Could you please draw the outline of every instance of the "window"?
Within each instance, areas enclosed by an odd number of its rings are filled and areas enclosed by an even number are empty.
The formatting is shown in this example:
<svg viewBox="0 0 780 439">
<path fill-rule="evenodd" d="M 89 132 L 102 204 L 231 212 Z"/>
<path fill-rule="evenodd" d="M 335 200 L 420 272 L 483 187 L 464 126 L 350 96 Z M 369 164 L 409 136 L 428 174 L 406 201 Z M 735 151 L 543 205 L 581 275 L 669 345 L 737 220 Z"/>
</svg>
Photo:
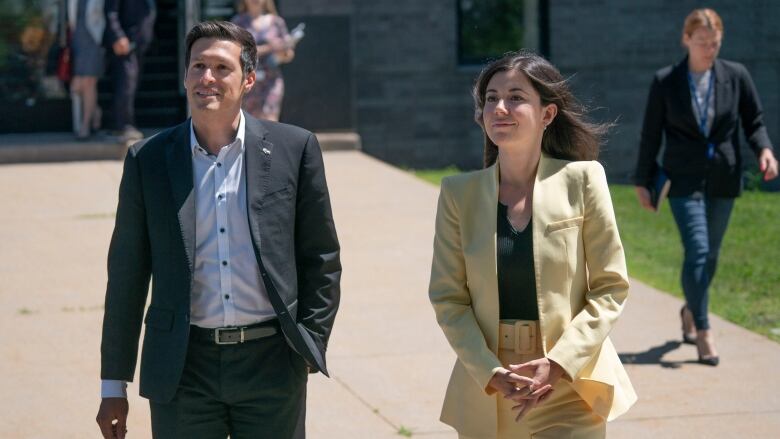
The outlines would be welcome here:
<svg viewBox="0 0 780 439">
<path fill-rule="evenodd" d="M 469 65 L 482 64 L 507 52 L 525 48 L 535 50 L 542 53 L 546 52 L 542 38 L 543 24 L 547 0 L 456 0 L 458 15 L 458 61 L 460 65 Z"/>
<path fill-rule="evenodd" d="M 229 20 L 238 12 L 240 4 L 243 0 L 200 0 L 201 20 L 210 20 L 214 19 Z M 281 15 L 280 3 L 284 3 L 282 0 L 275 0 L 274 4 Z"/>
<path fill-rule="evenodd" d="M 230 20 L 232 16 L 236 14 L 236 7 L 239 2 L 231 0 L 202 0 L 200 6 L 201 16 L 201 20 L 211 20 L 215 19 L 226 20 Z"/>
</svg>

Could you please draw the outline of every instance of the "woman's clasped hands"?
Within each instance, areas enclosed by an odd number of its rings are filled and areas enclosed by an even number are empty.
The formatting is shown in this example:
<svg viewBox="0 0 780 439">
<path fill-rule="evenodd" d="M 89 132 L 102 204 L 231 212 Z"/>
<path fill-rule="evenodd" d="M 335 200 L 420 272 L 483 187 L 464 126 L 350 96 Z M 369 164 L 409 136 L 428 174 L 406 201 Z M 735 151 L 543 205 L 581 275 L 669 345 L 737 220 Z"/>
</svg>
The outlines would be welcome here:
<svg viewBox="0 0 780 439">
<path fill-rule="evenodd" d="M 501 393 L 506 398 L 517 403 L 511 408 L 518 411 L 515 421 L 519 422 L 529 411 L 544 401 L 552 394 L 554 385 L 566 372 L 556 363 L 546 358 L 541 358 L 520 364 L 508 365 L 509 369 L 501 368 L 497 370 L 489 382 L 489 386 Z"/>
</svg>

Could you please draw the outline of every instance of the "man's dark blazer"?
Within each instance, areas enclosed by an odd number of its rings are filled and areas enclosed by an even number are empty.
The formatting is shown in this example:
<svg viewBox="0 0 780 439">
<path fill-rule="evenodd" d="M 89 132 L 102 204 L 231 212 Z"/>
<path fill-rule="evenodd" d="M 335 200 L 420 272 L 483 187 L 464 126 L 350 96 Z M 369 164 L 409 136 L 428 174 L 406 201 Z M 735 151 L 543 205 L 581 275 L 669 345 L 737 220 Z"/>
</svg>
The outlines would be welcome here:
<svg viewBox="0 0 780 439">
<path fill-rule="evenodd" d="M 122 37 L 126 37 L 132 42 L 136 44 L 136 48 L 142 50 L 151 43 L 153 36 L 153 31 L 156 12 L 147 0 L 105 0 L 104 10 L 107 23 L 104 38 L 105 45 L 110 49 L 115 42 Z"/>
<path fill-rule="evenodd" d="M 634 184 L 646 186 L 652 178 L 658 153 L 665 134 L 665 148 L 662 165 L 672 182 L 669 196 L 687 196 L 698 190 L 715 197 L 737 197 L 742 190 L 742 161 L 738 126 L 742 123 L 744 133 L 752 150 L 758 154 L 763 147 L 772 147 L 763 120 L 763 110 L 753 82 L 746 68 L 740 63 L 717 59 L 714 64 L 715 117 L 708 138 L 702 135 L 692 107 L 691 94 L 687 75 L 689 62 L 687 57 L 675 65 L 666 67 L 656 72 L 649 93 L 641 136 L 640 149 L 634 179 Z M 707 146 L 711 141 L 715 146 L 715 156 L 711 161 L 707 157 Z"/>
<path fill-rule="evenodd" d="M 195 245 L 195 202 L 189 120 L 133 146 L 128 152 L 120 185 L 115 227 L 108 254 L 108 278 L 101 350 L 102 356 L 101 379 L 133 380 L 142 320 L 146 325 L 141 361 L 140 394 L 154 401 L 166 402 L 174 397 L 185 364 L 190 324 L 190 303 Z M 245 171 L 249 229 L 261 275 L 288 343 L 306 362 L 311 370 L 326 373 L 325 351 L 339 302 L 341 269 L 338 244 L 319 144 L 312 133 L 297 127 L 254 119 L 245 113 Z M 152 282 L 150 305 L 143 318 L 150 278 Z"/>
</svg>

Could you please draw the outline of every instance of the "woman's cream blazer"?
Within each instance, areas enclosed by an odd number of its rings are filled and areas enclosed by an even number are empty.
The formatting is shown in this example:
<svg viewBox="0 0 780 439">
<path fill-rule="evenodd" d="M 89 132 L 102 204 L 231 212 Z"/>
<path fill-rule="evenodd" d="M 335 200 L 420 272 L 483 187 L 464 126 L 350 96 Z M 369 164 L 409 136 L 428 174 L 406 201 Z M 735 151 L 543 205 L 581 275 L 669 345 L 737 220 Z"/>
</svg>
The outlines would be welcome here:
<svg viewBox="0 0 780 439">
<path fill-rule="evenodd" d="M 557 160 L 543 155 L 538 166 L 533 195 L 533 247 L 537 297 L 543 345 L 546 356 L 560 365 L 572 379 L 572 386 L 595 413 L 609 420 L 621 415 L 636 401 L 636 394 L 608 336 L 624 306 L 629 287 L 623 247 L 618 232 L 604 170 L 598 162 Z M 429 294 L 439 324 L 457 356 L 445 398 L 440 420 L 452 426 L 462 435 L 478 437 L 495 437 L 497 428 L 497 402 L 488 384 L 496 368 L 501 366 L 497 356 L 499 329 L 499 307 L 496 264 L 496 222 L 498 195 L 498 165 L 486 169 L 445 178 L 442 183 L 438 206 Z"/>
</svg>

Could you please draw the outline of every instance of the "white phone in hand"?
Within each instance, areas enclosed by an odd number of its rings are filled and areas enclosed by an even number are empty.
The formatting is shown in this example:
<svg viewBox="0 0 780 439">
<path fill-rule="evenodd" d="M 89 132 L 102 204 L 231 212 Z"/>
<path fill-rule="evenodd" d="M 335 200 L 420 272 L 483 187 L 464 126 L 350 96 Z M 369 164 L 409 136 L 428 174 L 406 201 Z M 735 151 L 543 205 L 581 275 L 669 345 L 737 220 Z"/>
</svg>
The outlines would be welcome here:
<svg viewBox="0 0 780 439">
<path fill-rule="evenodd" d="M 289 43 L 293 48 L 305 35 L 304 31 L 305 27 L 305 23 L 300 23 L 292 29 L 289 34 Z"/>
</svg>

